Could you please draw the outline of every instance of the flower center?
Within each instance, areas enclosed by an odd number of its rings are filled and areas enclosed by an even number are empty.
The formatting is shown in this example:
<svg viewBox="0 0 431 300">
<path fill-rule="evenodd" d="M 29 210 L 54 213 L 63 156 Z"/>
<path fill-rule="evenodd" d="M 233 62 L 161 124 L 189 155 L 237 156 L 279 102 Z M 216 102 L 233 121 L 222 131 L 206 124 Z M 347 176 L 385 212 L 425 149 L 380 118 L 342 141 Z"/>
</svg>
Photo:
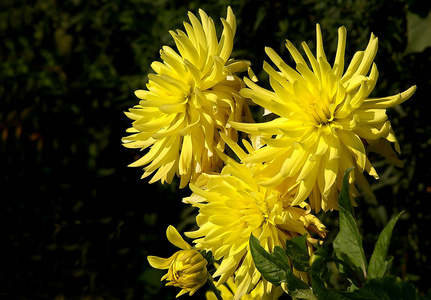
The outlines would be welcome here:
<svg viewBox="0 0 431 300">
<path fill-rule="evenodd" d="M 316 102 L 309 104 L 306 108 L 307 112 L 310 114 L 319 125 L 326 125 L 332 121 L 334 117 L 334 116 L 330 111 L 327 106 L 317 102 Z"/>
</svg>

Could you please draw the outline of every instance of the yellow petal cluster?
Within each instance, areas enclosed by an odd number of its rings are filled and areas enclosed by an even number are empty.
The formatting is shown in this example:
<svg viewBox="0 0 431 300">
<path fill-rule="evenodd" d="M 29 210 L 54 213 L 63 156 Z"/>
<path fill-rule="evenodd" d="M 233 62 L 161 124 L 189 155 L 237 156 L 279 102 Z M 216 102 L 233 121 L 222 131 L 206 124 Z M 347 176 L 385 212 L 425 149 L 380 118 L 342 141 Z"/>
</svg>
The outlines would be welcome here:
<svg viewBox="0 0 431 300">
<path fill-rule="evenodd" d="M 184 22 L 185 30 L 170 31 L 179 53 L 165 45 L 160 52 L 162 62 L 153 62 L 151 66 L 155 73 L 148 75 L 147 90 L 138 90 L 134 93 L 141 101 L 125 114 L 133 120 L 132 127 L 127 130 L 131 134 L 123 139 L 124 146 L 148 151 L 144 155 L 129 166 L 144 167 L 143 178 L 153 175 L 150 183 L 157 181 L 171 183 L 175 175 L 181 177 L 180 188 L 185 186 L 203 172 L 219 171 L 224 163 L 216 154 L 218 150 L 224 152 L 224 144 L 220 137 L 220 131 L 236 140 L 238 132 L 229 126 L 227 121 L 242 121 L 242 117 L 249 112 L 239 91 L 245 84 L 234 73 L 249 69 L 249 75 L 253 77 L 249 62 L 230 59 L 236 27 L 235 16 L 229 6 L 226 19 L 221 19 L 223 30 L 220 40 L 217 39 L 214 22 L 203 10 L 199 10 L 201 22 L 193 13 L 189 12 L 190 23 Z"/>
<path fill-rule="evenodd" d="M 324 236 L 326 232 L 325 227 L 315 216 L 311 214 L 308 205 L 304 203 L 301 207 L 292 205 L 293 198 L 283 195 L 271 187 L 263 186 L 254 178 L 253 170 L 259 170 L 259 164 L 251 167 L 236 162 L 231 159 L 227 159 L 227 164 L 222 170 L 220 174 L 202 174 L 196 184 L 189 184 L 193 192 L 192 196 L 183 200 L 199 208 L 199 213 L 196 219 L 199 229 L 185 234 L 191 238 L 195 238 L 196 248 L 212 252 L 216 260 L 222 259 L 220 265 L 212 276 L 219 277 L 217 285 L 224 283 L 233 275 L 237 287 L 234 299 L 239 299 L 253 290 L 261 281 L 265 295 L 273 293 L 274 286 L 261 277 L 259 272 L 255 267 L 249 247 L 249 239 L 251 234 L 258 238 L 261 245 L 271 253 L 275 246 L 285 247 L 286 240 L 301 235 L 308 234 L 310 243 L 316 241 L 310 237 L 310 230 Z M 305 275 L 295 270 L 295 274 L 302 279 L 307 280 Z M 246 154 L 239 154 L 240 158 Z"/>
<path fill-rule="evenodd" d="M 169 226 L 167 230 L 167 236 L 169 241 L 173 244 L 182 249 L 167 259 L 154 256 L 148 256 L 148 260 L 151 266 L 158 269 L 168 269 L 168 273 L 163 276 L 161 280 L 167 280 L 166 286 L 174 286 L 182 289 L 177 295 L 177 297 L 187 293 L 191 296 L 201 287 L 205 284 L 208 278 L 207 266 L 207 262 L 203 256 L 198 251 L 194 249 L 186 242 L 183 239 L 178 232 L 173 226 Z"/>
<path fill-rule="evenodd" d="M 362 171 L 366 171 L 377 179 L 378 175 L 367 157 L 367 150 L 372 150 L 388 156 L 399 165 L 401 164 L 388 142 L 394 143 L 396 150 L 400 150 L 389 120 L 386 114 L 386 109 L 398 105 L 412 96 L 416 88 L 415 86 L 397 95 L 380 98 L 368 98 L 376 84 L 378 73 L 376 65 L 373 61 L 377 52 L 378 40 L 373 33 L 365 50 L 356 52 L 344 73 L 344 60 L 346 44 L 346 28 L 340 27 L 338 33 L 339 39 L 334 64 L 329 65 L 324 50 L 320 27 L 317 23 L 316 57 L 304 41 L 302 44 L 308 63 L 290 41 L 286 41 L 286 47 L 296 63 L 296 70 L 286 64 L 274 50 L 267 47 L 265 51 L 278 70 L 265 62 L 263 67 L 269 76 L 272 91 L 262 88 L 246 78 L 245 82 L 248 87 L 240 91 L 242 95 L 276 115 L 275 119 L 269 122 L 252 124 L 231 122 L 234 128 L 252 134 L 260 135 L 264 146 L 244 159 L 244 163 L 264 163 L 264 168 L 258 176 L 262 185 L 269 186 L 277 186 L 284 193 L 296 189 L 293 205 L 299 204 L 309 198 L 311 207 L 317 211 L 321 209 L 325 211 L 338 208 L 337 199 L 345 170 L 353 166 L 356 172 L 351 172 L 349 180 L 352 185 L 352 197 L 359 194 L 352 182 L 367 192 L 371 191 Z M 288 181 L 290 188 L 286 190 L 284 181 Z"/>
<path fill-rule="evenodd" d="M 273 293 L 267 295 L 264 291 L 264 285 L 262 281 L 258 283 L 258 284 L 254 290 L 249 294 L 244 295 L 240 300 L 272 300 L 277 299 L 285 292 L 280 288 L 276 289 Z M 232 277 L 230 277 L 225 284 L 218 287 L 219 292 L 220 291 L 221 295 L 224 300 L 233 300 L 237 292 L 237 288 L 238 284 L 234 281 Z M 206 300 L 217 300 L 217 299 L 213 292 L 208 291 L 206 294 Z M 219 266 L 215 264 L 217 268 Z"/>
</svg>

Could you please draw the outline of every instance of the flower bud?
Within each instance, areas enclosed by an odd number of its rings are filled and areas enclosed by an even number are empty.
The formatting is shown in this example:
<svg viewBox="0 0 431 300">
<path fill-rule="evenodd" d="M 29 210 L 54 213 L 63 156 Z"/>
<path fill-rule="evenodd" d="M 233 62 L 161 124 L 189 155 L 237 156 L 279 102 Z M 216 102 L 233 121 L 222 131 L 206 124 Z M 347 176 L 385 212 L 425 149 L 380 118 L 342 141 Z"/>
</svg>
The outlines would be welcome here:
<svg viewBox="0 0 431 300">
<path fill-rule="evenodd" d="M 207 262 L 199 252 L 195 250 L 182 250 L 177 252 L 178 254 L 176 260 L 172 262 L 168 272 L 162 279 L 167 279 L 169 282 L 165 285 L 179 287 L 183 289 L 181 294 L 189 292 L 191 296 L 199 288 L 206 283 L 207 279 L 207 270 L 206 268 Z"/>
<path fill-rule="evenodd" d="M 168 269 L 168 273 L 163 276 L 161 280 L 167 280 L 166 286 L 175 286 L 183 289 L 177 294 L 176 298 L 188 292 L 190 296 L 206 283 L 208 276 L 207 267 L 207 262 L 203 256 L 196 250 L 191 248 L 181 237 L 174 227 L 170 226 L 167 231 L 168 239 L 175 245 L 183 249 L 178 251 L 168 258 L 164 258 L 153 256 L 147 256 L 148 260 L 151 266 L 158 269 Z"/>
</svg>

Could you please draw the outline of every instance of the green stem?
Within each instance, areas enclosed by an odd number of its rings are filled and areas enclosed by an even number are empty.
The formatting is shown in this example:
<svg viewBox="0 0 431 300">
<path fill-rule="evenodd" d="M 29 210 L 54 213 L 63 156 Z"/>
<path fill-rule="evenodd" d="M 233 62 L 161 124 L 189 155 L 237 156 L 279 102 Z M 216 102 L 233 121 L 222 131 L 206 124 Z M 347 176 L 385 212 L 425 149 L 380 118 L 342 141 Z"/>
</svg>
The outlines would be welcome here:
<svg viewBox="0 0 431 300">
<path fill-rule="evenodd" d="M 209 285 L 211 289 L 217 298 L 219 300 L 223 300 L 222 296 L 221 296 L 220 292 L 216 287 L 213 282 L 212 278 L 208 278 L 207 282 Z"/>
</svg>

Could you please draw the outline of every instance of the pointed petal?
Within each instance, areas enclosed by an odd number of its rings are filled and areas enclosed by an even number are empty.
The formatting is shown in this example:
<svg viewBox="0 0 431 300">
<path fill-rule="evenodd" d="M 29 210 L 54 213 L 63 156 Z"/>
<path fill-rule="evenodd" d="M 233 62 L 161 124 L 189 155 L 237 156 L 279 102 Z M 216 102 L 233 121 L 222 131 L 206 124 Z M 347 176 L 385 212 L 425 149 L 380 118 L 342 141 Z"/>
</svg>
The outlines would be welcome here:
<svg viewBox="0 0 431 300">
<path fill-rule="evenodd" d="M 155 256 L 148 256 L 147 258 L 149 263 L 153 268 L 160 269 L 168 269 L 173 259 L 171 258 L 173 257 L 167 258 L 167 259 Z"/>
<path fill-rule="evenodd" d="M 171 225 L 168 226 L 166 233 L 168 239 L 171 243 L 179 248 L 184 249 L 182 250 L 187 250 L 191 249 L 191 247 L 181 236 L 176 229 L 176 228 Z"/>
</svg>

